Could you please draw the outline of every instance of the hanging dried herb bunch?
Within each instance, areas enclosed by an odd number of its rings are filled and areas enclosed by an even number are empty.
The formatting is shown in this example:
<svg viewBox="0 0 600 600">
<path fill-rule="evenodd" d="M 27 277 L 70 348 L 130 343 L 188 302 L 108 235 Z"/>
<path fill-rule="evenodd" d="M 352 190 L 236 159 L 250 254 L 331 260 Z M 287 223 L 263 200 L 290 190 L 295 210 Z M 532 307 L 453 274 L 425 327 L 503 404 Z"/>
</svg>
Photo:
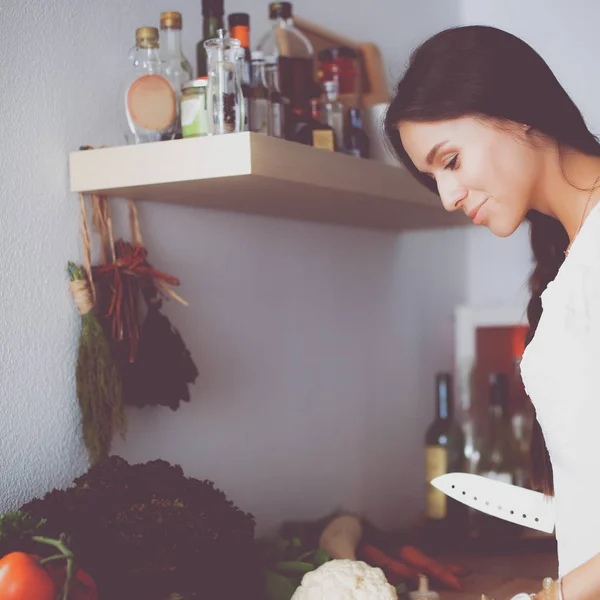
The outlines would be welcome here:
<svg viewBox="0 0 600 600">
<path fill-rule="evenodd" d="M 119 432 L 124 438 L 126 427 L 126 420 L 122 400 L 122 389 L 120 377 L 109 343 L 95 314 L 96 295 L 92 280 L 91 257 L 91 243 L 84 196 L 80 193 L 84 268 L 70 262 L 68 266 L 70 289 L 77 307 L 82 316 L 82 324 L 76 368 L 76 391 L 81 412 L 82 432 L 90 463 L 94 465 L 108 457 L 114 435 Z"/>
<path fill-rule="evenodd" d="M 70 262 L 68 269 L 71 281 L 70 288 L 77 306 L 82 316 L 82 323 L 76 369 L 76 388 L 81 414 L 84 443 L 88 451 L 90 463 L 95 464 L 107 458 L 109 454 L 113 437 L 117 433 L 124 437 L 126 429 L 126 418 L 123 407 L 121 383 L 118 370 L 114 361 L 110 345 L 93 311 L 92 293 L 82 268 Z"/>
<path fill-rule="evenodd" d="M 148 261 L 148 253 L 142 241 L 135 204 L 130 200 L 130 221 L 133 244 L 120 239 L 113 244 L 106 200 L 101 200 L 97 212 L 101 231 L 105 231 L 113 258 L 112 262 L 93 268 L 94 280 L 101 291 L 103 311 L 107 318 L 106 329 L 110 331 L 122 380 L 124 403 L 137 406 L 152 405 L 164 405 L 176 410 L 181 401 L 190 401 L 189 384 L 195 382 L 199 372 L 180 334 L 160 310 L 164 298 L 172 298 L 187 306 L 185 301 L 170 288 L 181 284 L 177 278 L 155 269 Z M 140 325 L 140 295 L 145 299 L 147 308 L 145 321 Z"/>
</svg>

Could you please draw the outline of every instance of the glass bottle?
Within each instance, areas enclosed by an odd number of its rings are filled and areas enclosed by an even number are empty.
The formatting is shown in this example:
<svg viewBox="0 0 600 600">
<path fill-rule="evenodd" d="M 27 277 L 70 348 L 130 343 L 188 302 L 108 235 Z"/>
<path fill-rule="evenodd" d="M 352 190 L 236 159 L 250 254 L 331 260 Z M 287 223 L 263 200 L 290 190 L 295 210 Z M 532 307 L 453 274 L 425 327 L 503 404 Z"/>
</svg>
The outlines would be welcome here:
<svg viewBox="0 0 600 600">
<path fill-rule="evenodd" d="M 203 38 L 196 44 L 197 77 L 208 76 L 208 59 L 205 44 L 205 40 L 213 39 L 218 37 L 217 31 L 224 28 L 224 0 L 202 0 L 203 22 Z"/>
<path fill-rule="evenodd" d="M 293 141 L 318 148 L 331 151 L 335 151 L 335 134 L 332 127 L 322 121 L 320 105 L 321 101 L 321 90 L 319 84 L 313 84 L 309 95 L 312 109 L 310 115 L 297 114 L 293 112 L 286 114 L 286 138 Z"/>
<path fill-rule="evenodd" d="M 133 69 L 125 84 L 124 103 L 127 126 L 125 136 L 127 143 L 134 144 L 171 139 L 175 133 L 177 111 L 175 91 L 165 75 L 164 64 L 159 55 L 158 29 L 154 27 L 141 27 L 136 30 L 136 44 L 129 54 Z"/>
<path fill-rule="evenodd" d="M 251 131 L 250 122 L 251 77 L 250 25 L 250 16 L 246 13 L 233 13 L 228 16 L 229 31 L 231 37 L 240 41 L 241 48 L 238 54 L 238 61 L 240 82 L 244 99 L 244 117 L 242 131 Z"/>
<path fill-rule="evenodd" d="M 362 117 L 360 109 L 356 108 L 349 108 L 348 113 L 347 125 L 344 132 L 344 150 L 349 154 L 361 158 L 370 158 L 370 144 L 369 139 L 362 125 Z"/>
<path fill-rule="evenodd" d="M 449 539 L 456 541 L 457 537 L 466 536 L 467 512 L 466 506 L 450 498 L 435 488 L 430 483 L 434 478 L 450 472 L 462 472 L 464 467 L 464 437 L 460 426 L 454 417 L 453 382 L 451 373 L 437 373 L 436 378 L 436 417 L 427 430 L 425 435 L 426 495 L 425 528 L 432 544 L 441 543 Z"/>
<path fill-rule="evenodd" d="M 324 82 L 324 86 L 326 98 L 323 107 L 323 120 L 335 131 L 335 146 L 337 151 L 343 151 L 344 135 L 344 109 L 343 105 L 338 98 L 338 86 L 337 82 L 332 80 Z"/>
<path fill-rule="evenodd" d="M 269 17 L 271 21 L 271 30 L 265 34 L 258 44 L 257 49 L 263 52 L 264 56 L 276 57 L 278 61 L 281 91 L 291 111 L 304 116 L 308 116 L 309 94 L 313 80 L 313 61 L 314 53 L 312 45 L 308 38 L 294 26 L 292 4 L 288 2 L 272 2 L 269 6 Z"/>
<path fill-rule="evenodd" d="M 242 112 L 243 96 L 238 75 L 237 57 L 241 46 L 239 40 L 226 37 L 224 30 L 219 30 L 217 38 L 205 41 L 209 65 L 209 69 L 207 89 L 207 106 L 209 134 L 216 135 L 240 132 L 242 125 Z"/>
<path fill-rule="evenodd" d="M 251 131 L 264 134 L 268 134 L 268 121 L 269 91 L 266 76 L 264 55 L 259 51 L 252 52 L 252 77 L 250 110 L 252 127 Z"/>
<path fill-rule="evenodd" d="M 279 79 L 279 74 L 277 62 L 273 57 L 266 58 L 265 70 L 266 68 L 267 83 L 269 94 L 268 117 L 268 135 L 280 138 L 284 138 L 284 108 L 283 99 L 280 88 Z"/>
<path fill-rule="evenodd" d="M 490 373 L 489 380 L 490 399 L 489 414 L 489 430 L 485 446 L 482 450 L 479 466 L 479 474 L 505 483 L 514 484 L 514 470 L 518 460 L 519 451 L 512 430 L 510 418 L 508 413 L 509 403 L 509 380 L 506 373 Z"/>
<path fill-rule="evenodd" d="M 483 442 L 479 464 L 479 475 L 510 484 L 515 484 L 515 473 L 520 462 L 518 445 L 513 435 L 509 411 L 509 379 L 507 373 L 489 373 L 489 385 L 490 399 L 488 432 Z M 523 528 L 516 524 L 479 512 L 477 516 L 479 535 L 483 537 L 495 538 L 516 536 L 520 534 Z"/>
<path fill-rule="evenodd" d="M 191 64 L 183 54 L 181 40 L 182 18 L 181 14 L 177 12 L 163 12 L 160 16 L 161 41 L 160 56 L 164 63 L 165 74 L 175 91 L 176 97 L 177 114 L 176 125 L 174 133 L 175 138 L 181 138 L 180 103 L 183 84 L 193 79 L 193 72 Z"/>
<path fill-rule="evenodd" d="M 409 592 L 408 596 L 409 600 L 440 600 L 440 596 L 436 591 L 430 590 L 429 585 L 429 581 L 427 575 L 419 574 L 419 581 L 418 590 Z"/>
</svg>

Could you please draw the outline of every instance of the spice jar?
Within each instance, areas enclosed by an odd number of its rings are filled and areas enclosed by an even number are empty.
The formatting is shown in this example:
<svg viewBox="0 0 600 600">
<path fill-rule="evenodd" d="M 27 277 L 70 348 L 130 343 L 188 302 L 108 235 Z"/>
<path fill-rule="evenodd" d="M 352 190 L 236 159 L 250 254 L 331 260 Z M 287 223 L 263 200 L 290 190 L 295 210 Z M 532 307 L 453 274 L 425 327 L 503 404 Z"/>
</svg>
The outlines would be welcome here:
<svg viewBox="0 0 600 600">
<path fill-rule="evenodd" d="M 320 64 L 318 72 L 318 79 L 323 86 L 326 81 L 338 81 L 338 94 L 356 94 L 357 67 L 356 63 L 358 56 L 357 52 L 351 48 L 347 47 L 325 49 L 318 54 Z"/>
<path fill-rule="evenodd" d="M 208 135 L 207 91 L 207 77 L 204 76 L 185 83 L 182 87 L 182 95 L 180 103 L 181 113 L 182 137 L 195 137 Z"/>
</svg>

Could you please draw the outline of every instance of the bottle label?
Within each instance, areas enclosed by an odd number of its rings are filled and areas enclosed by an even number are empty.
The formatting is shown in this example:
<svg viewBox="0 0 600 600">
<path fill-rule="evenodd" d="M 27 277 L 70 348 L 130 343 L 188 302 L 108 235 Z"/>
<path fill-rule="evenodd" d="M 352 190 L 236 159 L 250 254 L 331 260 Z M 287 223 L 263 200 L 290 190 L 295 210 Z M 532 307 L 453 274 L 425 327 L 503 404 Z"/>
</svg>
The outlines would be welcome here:
<svg viewBox="0 0 600 600">
<path fill-rule="evenodd" d="M 181 102 L 181 117 L 182 133 L 183 137 L 203 136 L 208 134 L 208 117 L 206 109 L 206 100 L 204 94 L 197 98 L 191 98 Z"/>
<path fill-rule="evenodd" d="M 176 101 L 175 92 L 167 79 L 161 75 L 149 74 L 137 78 L 128 89 L 126 98 L 128 115 L 135 125 L 150 131 L 164 131 L 173 125 L 176 115 Z"/>
<path fill-rule="evenodd" d="M 427 484 L 426 505 L 426 517 L 432 519 L 444 519 L 447 515 L 447 498 L 445 494 L 431 485 L 431 481 L 437 477 L 447 473 L 448 465 L 448 454 L 445 448 L 438 446 L 426 446 L 426 480 Z"/>
<path fill-rule="evenodd" d="M 330 130 L 315 130 L 312 132 L 313 136 L 313 147 L 333 151 L 335 151 L 334 132 Z"/>
</svg>

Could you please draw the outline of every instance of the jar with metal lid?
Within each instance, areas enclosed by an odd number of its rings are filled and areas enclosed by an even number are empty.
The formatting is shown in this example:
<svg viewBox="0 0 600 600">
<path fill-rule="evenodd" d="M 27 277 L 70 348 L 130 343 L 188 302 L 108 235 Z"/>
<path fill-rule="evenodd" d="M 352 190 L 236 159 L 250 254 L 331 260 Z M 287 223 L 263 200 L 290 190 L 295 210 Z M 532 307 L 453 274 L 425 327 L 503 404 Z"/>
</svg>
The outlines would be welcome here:
<svg viewBox="0 0 600 600">
<path fill-rule="evenodd" d="M 182 86 L 181 108 L 182 137 L 195 137 L 208 135 L 207 91 L 207 77 L 203 76 L 187 82 Z"/>
<path fill-rule="evenodd" d="M 338 81 L 338 91 L 340 95 L 353 94 L 357 92 L 356 88 L 357 84 L 357 64 L 358 54 L 354 49 L 347 47 L 325 49 L 318 53 L 318 58 L 320 63 L 318 71 L 318 79 L 323 86 L 326 81 Z"/>
</svg>

